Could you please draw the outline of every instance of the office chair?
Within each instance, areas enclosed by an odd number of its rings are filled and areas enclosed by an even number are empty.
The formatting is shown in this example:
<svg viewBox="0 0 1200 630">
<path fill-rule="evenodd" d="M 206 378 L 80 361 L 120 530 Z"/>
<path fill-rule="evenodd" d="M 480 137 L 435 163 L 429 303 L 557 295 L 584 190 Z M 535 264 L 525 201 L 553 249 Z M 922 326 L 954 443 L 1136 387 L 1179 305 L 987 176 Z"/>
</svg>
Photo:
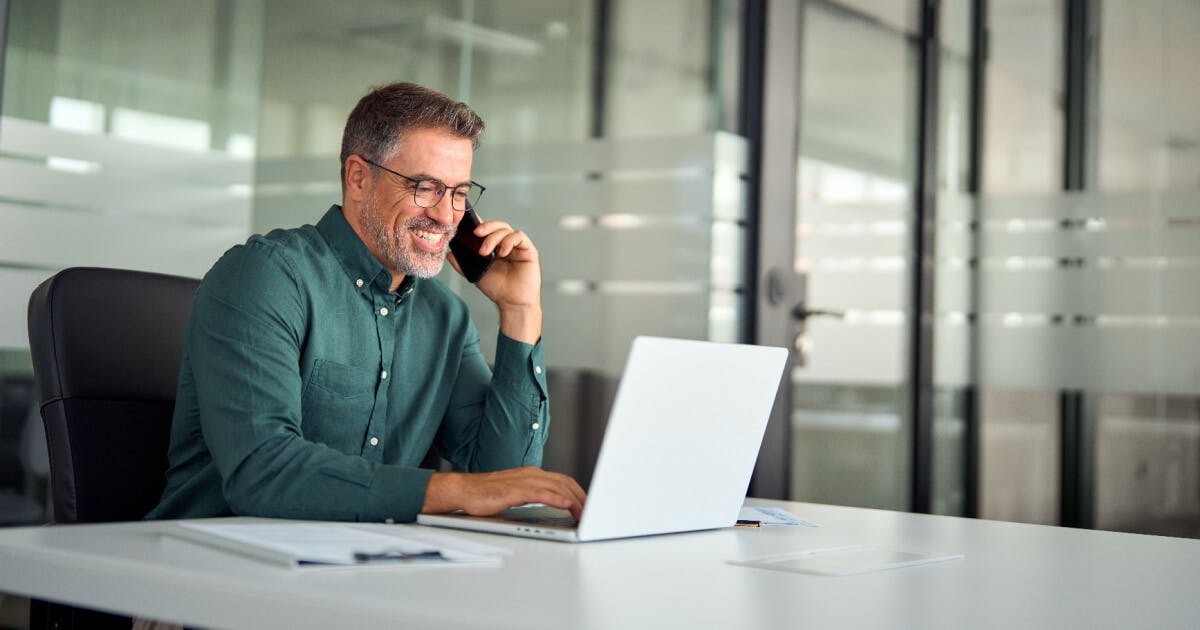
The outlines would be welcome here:
<svg viewBox="0 0 1200 630">
<path fill-rule="evenodd" d="M 37 287 L 29 301 L 28 323 L 36 386 L 49 451 L 53 522 L 82 523 L 140 520 L 157 502 L 165 485 L 168 446 L 185 325 L 199 280 L 181 277 L 117 269 L 71 268 L 58 273 Z M 130 628 L 130 619 L 64 606 L 34 601 L 31 616 L 33 628 Z"/>
</svg>

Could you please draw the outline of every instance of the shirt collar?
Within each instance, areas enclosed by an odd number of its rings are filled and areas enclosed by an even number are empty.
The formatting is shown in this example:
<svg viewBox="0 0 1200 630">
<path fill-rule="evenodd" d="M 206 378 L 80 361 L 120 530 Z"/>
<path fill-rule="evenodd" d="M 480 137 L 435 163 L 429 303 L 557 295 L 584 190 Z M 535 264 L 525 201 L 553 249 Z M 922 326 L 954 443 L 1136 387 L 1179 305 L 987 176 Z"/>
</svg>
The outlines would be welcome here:
<svg viewBox="0 0 1200 630">
<path fill-rule="evenodd" d="M 356 291 L 361 294 L 377 281 L 385 292 L 390 288 L 391 274 L 371 253 L 358 235 L 345 219 L 342 207 L 334 203 L 317 224 L 317 229 L 331 248 Z M 403 282 L 397 293 L 405 295 L 410 291 L 415 279 L 408 275 Z"/>
</svg>

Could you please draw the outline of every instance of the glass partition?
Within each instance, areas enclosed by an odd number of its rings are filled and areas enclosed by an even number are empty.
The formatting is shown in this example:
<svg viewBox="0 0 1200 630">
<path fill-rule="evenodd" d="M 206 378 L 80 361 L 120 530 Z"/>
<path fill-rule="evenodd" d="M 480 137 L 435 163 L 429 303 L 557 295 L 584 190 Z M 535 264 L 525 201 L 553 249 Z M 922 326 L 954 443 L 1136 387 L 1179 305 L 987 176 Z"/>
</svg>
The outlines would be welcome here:
<svg viewBox="0 0 1200 630">
<path fill-rule="evenodd" d="M 1196 467 L 1200 457 L 1198 334 L 1200 307 L 1195 291 L 1200 234 L 1196 209 L 1200 203 L 1200 116 L 1190 104 L 1200 98 L 1200 84 L 1190 70 L 1199 54 L 1200 9 L 1190 3 L 1111 1 L 1096 3 L 1089 61 L 1083 191 L 1064 192 L 1063 33 L 1066 7 L 1061 3 L 1032 3 L 1014 0 L 989 2 L 982 194 L 973 198 L 946 191 L 939 198 L 938 373 L 952 379 L 961 372 L 977 390 L 979 516 L 1056 525 L 1072 518 L 1080 526 L 1200 537 L 1200 489 Z"/>
<path fill-rule="evenodd" d="M 989 210 L 1010 202 L 1014 208 L 1033 198 L 1052 199 L 1063 189 L 1064 129 L 1063 93 L 1065 5 L 1062 1 L 999 0 L 987 3 L 987 51 L 984 92 L 981 188 L 970 212 L 961 204 L 947 203 L 944 221 L 972 221 L 972 245 L 960 241 L 945 254 L 968 262 L 957 274 L 971 279 L 974 302 L 971 311 L 974 354 L 970 359 L 977 391 L 975 405 L 978 424 L 977 513 L 979 517 L 1053 524 L 1060 521 L 1060 392 L 1051 381 L 1026 380 L 1023 384 L 993 382 L 991 369 L 1003 354 L 1020 355 L 994 335 L 1003 333 L 1003 319 L 1013 311 L 1005 301 L 1035 294 L 1019 286 L 1030 265 L 1042 264 L 997 249 L 990 235 L 997 229 Z M 1039 370 L 1044 354 L 1028 356 L 1026 367 Z M 1061 285 L 1048 291 L 1071 290 Z M 1011 227 L 1022 230 L 1020 220 Z"/>
<path fill-rule="evenodd" d="M 843 318 L 810 319 L 807 328 L 811 346 L 807 363 L 792 370 L 792 495 L 795 499 L 907 510 L 910 466 L 906 332 L 913 181 L 916 173 L 917 61 L 915 4 L 898 2 L 810 2 L 804 4 L 801 67 L 800 129 L 795 271 L 808 275 L 807 307 L 845 311 Z"/>
<path fill-rule="evenodd" d="M 248 237 L 251 223 L 251 189 L 257 133 L 264 1 L 165 3 L 99 3 L 82 0 L 12 0 L 10 8 L 0 134 L 0 296 L 0 396 L 0 523 L 38 522 L 47 516 L 47 463 L 41 422 L 34 405 L 26 328 L 26 303 L 35 286 L 58 270 L 70 266 L 111 266 L 200 277 L 225 248 Z"/>
<path fill-rule="evenodd" d="M 1072 231 L 1087 244 L 1077 271 L 1085 280 L 1088 300 L 1095 305 L 1092 337 L 1105 339 L 1093 349 L 1097 371 L 1086 375 L 1095 478 L 1090 515 L 1098 528 L 1200 538 L 1200 344 L 1200 300 L 1194 287 L 1200 284 L 1200 109 L 1200 80 L 1194 68 L 1200 56 L 1200 4 L 1167 0 L 1107 0 L 1100 4 L 1097 19 L 1096 115 L 1089 161 L 1094 170 L 1091 194 L 1079 198 Z"/>
</svg>

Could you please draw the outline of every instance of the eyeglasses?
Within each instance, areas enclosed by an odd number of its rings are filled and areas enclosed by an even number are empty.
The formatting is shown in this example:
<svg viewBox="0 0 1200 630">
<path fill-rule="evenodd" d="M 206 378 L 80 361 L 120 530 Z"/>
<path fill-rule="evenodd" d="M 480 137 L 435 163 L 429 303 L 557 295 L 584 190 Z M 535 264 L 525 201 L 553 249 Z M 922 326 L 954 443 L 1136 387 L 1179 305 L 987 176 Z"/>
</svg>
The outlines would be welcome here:
<svg viewBox="0 0 1200 630">
<path fill-rule="evenodd" d="M 451 207 L 458 212 L 462 212 L 475 205 L 486 188 L 479 184 L 472 181 L 468 184 L 462 184 L 451 189 L 444 183 L 435 179 L 418 179 L 404 175 L 364 157 L 364 161 L 369 164 L 408 181 L 413 185 L 414 202 L 421 208 L 434 208 L 443 198 L 447 190 L 451 190 Z"/>
</svg>

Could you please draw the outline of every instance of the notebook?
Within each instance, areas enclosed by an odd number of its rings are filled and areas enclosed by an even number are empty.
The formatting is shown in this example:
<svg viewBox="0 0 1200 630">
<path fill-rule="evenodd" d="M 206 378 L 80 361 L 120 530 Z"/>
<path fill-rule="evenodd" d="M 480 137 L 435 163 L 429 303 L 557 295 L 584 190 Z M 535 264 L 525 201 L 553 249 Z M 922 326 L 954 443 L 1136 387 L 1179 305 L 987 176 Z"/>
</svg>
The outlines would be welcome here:
<svg viewBox="0 0 1200 630">
<path fill-rule="evenodd" d="M 582 515 L 576 524 L 566 511 L 544 506 L 520 506 L 491 518 L 459 514 L 419 515 L 417 523 L 571 542 L 579 542 L 728 527 L 734 525 L 742 506 L 788 353 L 784 348 L 639 336 L 634 340 L 618 388 Z"/>
</svg>

